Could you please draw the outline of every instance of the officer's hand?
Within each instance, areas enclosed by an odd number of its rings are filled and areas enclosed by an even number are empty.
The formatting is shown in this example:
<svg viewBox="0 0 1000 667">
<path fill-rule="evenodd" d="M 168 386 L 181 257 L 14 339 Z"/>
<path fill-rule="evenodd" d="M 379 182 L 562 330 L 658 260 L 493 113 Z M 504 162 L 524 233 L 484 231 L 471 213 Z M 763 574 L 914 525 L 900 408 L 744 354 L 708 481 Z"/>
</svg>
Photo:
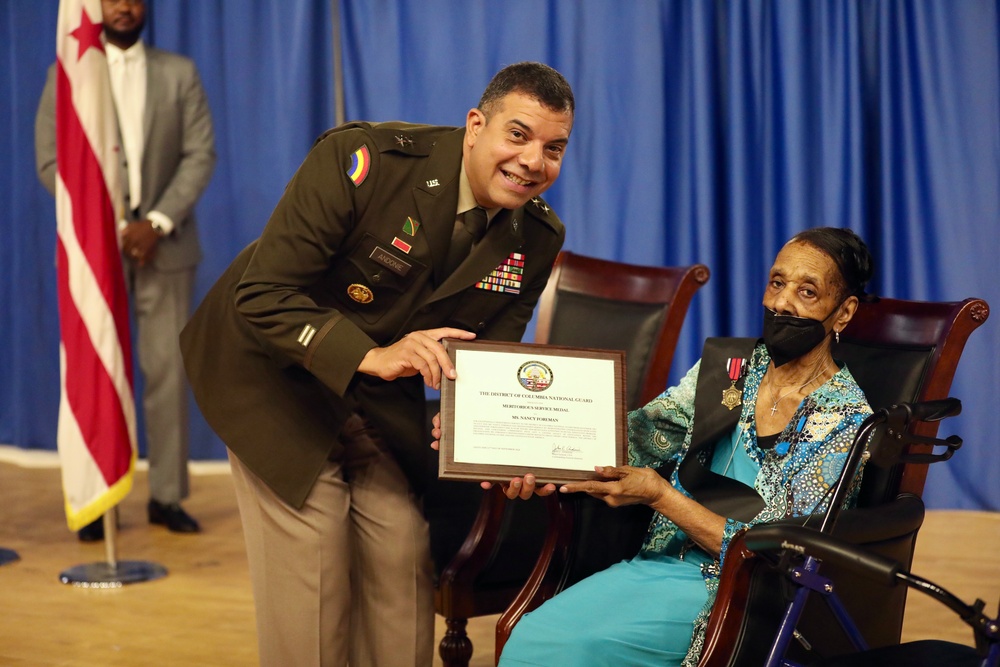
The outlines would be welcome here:
<svg viewBox="0 0 1000 667">
<path fill-rule="evenodd" d="M 402 377 L 409 377 L 420 374 L 428 387 L 439 389 L 442 373 L 451 380 L 457 376 L 454 367 L 443 346 L 439 341 L 444 338 L 455 338 L 465 340 L 475 339 L 475 333 L 453 328 L 439 328 L 412 332 L 388 347 L 371 349 L 364 358 L 358 368 L 359 372 L 377 376 L 384 380 L 392 380 Z"/>
</svg>

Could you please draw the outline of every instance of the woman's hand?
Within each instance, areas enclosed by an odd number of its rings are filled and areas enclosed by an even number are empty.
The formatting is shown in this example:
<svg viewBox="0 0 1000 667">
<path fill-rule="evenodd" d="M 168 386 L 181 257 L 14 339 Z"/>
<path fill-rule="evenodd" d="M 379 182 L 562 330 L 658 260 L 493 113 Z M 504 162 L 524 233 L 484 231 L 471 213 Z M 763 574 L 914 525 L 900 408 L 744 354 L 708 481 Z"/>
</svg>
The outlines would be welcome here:
<svg viewBox="0 0 1000 667">
<path fill-rule="evenodd" d="M 638 504 L 653 505 L 670 489 L 669 483 L 652 468 L 624 466 L 620 467 L 595 467 L 596 472 L 604 479 L 564 484 L 559 491 L 565 493 L 582 492 L 604 501 L 608 506 L 615 507 Z"/>
</svg>

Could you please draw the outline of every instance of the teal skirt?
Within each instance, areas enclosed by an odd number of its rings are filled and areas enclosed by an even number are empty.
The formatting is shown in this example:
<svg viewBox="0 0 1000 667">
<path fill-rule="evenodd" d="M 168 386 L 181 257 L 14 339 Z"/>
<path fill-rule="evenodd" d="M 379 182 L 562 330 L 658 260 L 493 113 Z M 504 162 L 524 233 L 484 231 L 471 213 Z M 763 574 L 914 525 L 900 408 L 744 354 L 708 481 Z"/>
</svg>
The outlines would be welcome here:
<svg viewBox="0 0 1000 667">
<path fill-rule="evenodd" d="M 623 666 L 679 666 L 687 655 L 694 632 L 694 622 L 708 601 L 708 592 L 700 564 L 713 561 L 706 552 L 696 548 L 687 552 L 683 560 L 675 556 L 687 537 L 679 530 L 661 553 L 644 553 L 591 576 L 560 593 L 520 620 L 504 648 L 499 666 L 536 665 L 576 667 Z M 740 443 L 741 437 L 738 427 L 717 444 L 711 467 L 713 471 L 752 484 L 760 468 Z"/>
<path fill-rule="evenodd" d="M 571 667 L 680 665 L 690 647 L 694 620 L 707 602 L 708 594 L 699 564 L 709 559 L 702 551 L 692 549 L 683 560 L 667 555 L 642 555 L 617 564 L 570 587 L 521 619 L 505 646 L 499 663 L 500 667 L 514 667 L 520 665 L 557 665 Z"/>
</svg>

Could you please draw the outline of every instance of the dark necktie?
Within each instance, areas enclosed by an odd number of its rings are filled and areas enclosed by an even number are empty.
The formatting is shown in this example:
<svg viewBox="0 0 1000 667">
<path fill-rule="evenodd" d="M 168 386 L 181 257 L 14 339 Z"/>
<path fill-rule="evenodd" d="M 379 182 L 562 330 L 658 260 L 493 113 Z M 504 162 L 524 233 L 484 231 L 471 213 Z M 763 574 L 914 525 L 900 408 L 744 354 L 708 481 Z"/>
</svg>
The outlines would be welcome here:
<svg viewBox="0 0 1000 667">
<path fill-rule="evenodd" d="M 446 262 L 446 275 L 450 275 L 462 262 L 469 254 L 473 246 L 480 241 L 485 234 L 487 228 L 488 220 L 486 210 L 480 207 L 476 207 L 462 214 L 462 224 L 457 226 L 452 238 Z"/>
</svg>

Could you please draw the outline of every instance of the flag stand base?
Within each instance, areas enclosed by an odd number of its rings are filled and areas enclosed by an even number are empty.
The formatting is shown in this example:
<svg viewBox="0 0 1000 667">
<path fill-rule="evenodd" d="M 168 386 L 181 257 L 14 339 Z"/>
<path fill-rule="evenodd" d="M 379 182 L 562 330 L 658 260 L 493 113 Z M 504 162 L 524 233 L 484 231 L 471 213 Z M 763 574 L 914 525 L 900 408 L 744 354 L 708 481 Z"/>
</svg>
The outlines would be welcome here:
<svg viewBox="0 0 1000 667">
<path fill-rule="evenodd" d="M 0 548 L 0 565 L 5 565 L 5 564 L 19 560 L 19 556 L 15 551 L 8 549 L 4 548 Z"/>
<path fill-rule="evenodd" d="M 105 534 L 106 561 L 80 565 L 69 568 L 60 574 L 60 582 L 78 587 L 91 588 L 118 588 L 128 584 L 154 580 L 166 576 L 167 570 L 161 565 L 144 561 L 119 561 L 117 557 L 117 508 L 113 507 L 103 515 L 103 523 Z"/>
<path fill-rule="evenodd" d="M 100 588 L 117 588 L 128 584 L 154 580 L 165 576 L 167 572 L 163 566 L 145 561 L 119 561 L 113 565 L 106 562 L 98 562 L 75 566 L 63 571 L 59 576 L 61 582 L 79 587 Z"/>
</svg>

